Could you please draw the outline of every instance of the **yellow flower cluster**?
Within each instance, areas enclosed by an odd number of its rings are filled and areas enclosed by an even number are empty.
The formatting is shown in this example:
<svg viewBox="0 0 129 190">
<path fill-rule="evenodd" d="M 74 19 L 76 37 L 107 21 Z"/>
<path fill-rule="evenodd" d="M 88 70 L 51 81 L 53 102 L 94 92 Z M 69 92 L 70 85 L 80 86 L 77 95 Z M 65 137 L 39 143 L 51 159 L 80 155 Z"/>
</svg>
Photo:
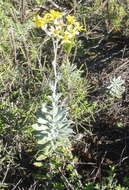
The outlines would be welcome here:
<svg viewBox="0 0 129 190">
<path fill-rule="evenodd" d="M 51 10 L 51 11 L 42 16 L 43 17 L 39 16 L 36 17 L 32 20 L 35 22 L 36 26 L 42 28 L 47 34 L 53 38 L 57 38 L 57 39 L 61 40 L 62 43 L 72 43 L 74 40 L 76 35 L 78 35 L 80 31 L 84 30 L 84 28 L 79 24 L 81 23 L 77 22 L 74 16 L 71 16 L 69 15 L 65 17 L 65 14 L 61 12 L 53 10 Z"/>
</svg>

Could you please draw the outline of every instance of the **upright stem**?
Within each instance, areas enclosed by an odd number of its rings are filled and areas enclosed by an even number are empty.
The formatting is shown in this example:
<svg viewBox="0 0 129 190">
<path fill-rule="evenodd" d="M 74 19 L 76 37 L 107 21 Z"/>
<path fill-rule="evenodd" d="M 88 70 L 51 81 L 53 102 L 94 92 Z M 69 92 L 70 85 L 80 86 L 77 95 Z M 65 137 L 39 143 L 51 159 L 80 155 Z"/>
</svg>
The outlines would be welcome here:
<svg viewBox="0 0 129 190">
<path fill-rule="evenodd" d="M 57 56 L 58 44 L 58 40 L 53 40 L 54 56 L 54 58 L 52 63 L 54 71 L 55 79 L 57 78 L 57 72 L 56 68 L 57 64 Z"/>
<path fill-rule="evenodd" d="M 54 54 L 54 58 L 52 62 L 52 64 L 54 72 L 54 77 L 55 77 L 54 82 L 53 97 L 55 101 L 57 86 L 58 81 L 57 74 L 57 58 L 58 44 L 58 40 L 54 40 L 53 38 L 53 42 Z M 52 102 L 54 103 L 53 106 L 56 106 L 56 102 L 54 101 Z"/>
</svg>

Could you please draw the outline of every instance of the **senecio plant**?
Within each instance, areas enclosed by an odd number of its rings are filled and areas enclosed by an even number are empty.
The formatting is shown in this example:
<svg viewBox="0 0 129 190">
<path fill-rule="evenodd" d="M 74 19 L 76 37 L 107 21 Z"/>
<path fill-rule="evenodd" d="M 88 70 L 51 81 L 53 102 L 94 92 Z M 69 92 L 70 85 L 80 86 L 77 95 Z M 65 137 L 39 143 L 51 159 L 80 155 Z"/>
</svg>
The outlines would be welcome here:
<svg viewBox="0 0 129 190">
<path fill-rule="evenodd" d="M 122 85 L 126 82 L 121 78 L 121 76 L 117 77 L 118 78 L 114 77 L 110 79 L 110 84 L 107 88 L 109 89 L 109 93 L 114 97 L 118 98 L 122 98 L 121 97 L 125 90 L 125 87 Z"/>
<path fill-rule="evenodd" d="M 38 16 L 33 19 L 37 27 L 41 28 L 46 34 L 46 35 L 50 37 L 53 43 L 53 47 L 54 57 L 52 63 L 52 65 L 54 73 L 54 79 L 50 84 L 50 88 L 52 92 L 51 96 L 49 97 L 51 103 L 52 104 L 48 105 L 44 103 L 42 105 L 41 112 L 41 117 L 39 117 L 37 123 L 33 125 L 34 133 L 35 137 L 37 141 L 38 149 L 37 160 L 42 160 L 48 157 L 57 152 L 61 147 L 69 149 L 70 145 L 70 142 L 69 137 L 73 136 L 73 131 L 71 127 L 71 125 L 72 121 L 68 120 L 68 108 L 66 108 L 62 105 L 60 100 L 61 94 L 57 92 L 58 90 L 58 84 L 61 78 L 61 74 L 57 71 L 58 53 L 58 50 L 62 45 L 66 51 L 67 54 L 69 54 L 75 42 L 75 38 L 83 28 L 80 24 L 81 23 L 77 22 L 74 16 L 67 15 L 64 13 L 57 11 L 51 10 L 51 11 L 47 13 L 42 16 Z"/>
</svg>

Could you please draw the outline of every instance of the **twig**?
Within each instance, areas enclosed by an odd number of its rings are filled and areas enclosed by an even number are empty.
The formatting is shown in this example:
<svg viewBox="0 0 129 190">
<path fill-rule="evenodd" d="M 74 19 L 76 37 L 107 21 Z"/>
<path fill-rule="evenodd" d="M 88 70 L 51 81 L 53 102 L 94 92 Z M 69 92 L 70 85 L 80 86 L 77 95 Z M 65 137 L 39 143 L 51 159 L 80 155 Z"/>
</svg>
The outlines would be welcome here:
<svg viewBox="0 0 129 190">
<path fill-rule="evenodd" d="M 21 23 L 24 23 L 26 13 L 25 15 L 25 0 L 21 0 L 21 12 L 20 10 L 21 14 Z"/>
<path fill-rule="evenodd" d="M 123 157 L 122 159 L 124 153 L 126 149 L 126 144 L 122 151 L 120 156 L 120 160 L 119 165 L 120 166 L 123 161 Z M 126 160 L 128 158 L 127 156 Z M 125 159 L 124 158 L 124 160 L 125 160 Z"/>
<path fill-rule="evenodd" d="M 69 188 L 73 190 L 74 190 L 74 188 L 69 182 L 67 178 L 65 177 L 60 168 L 59 169 L 59 170 L 63 177 L 66 183 L 65 182 L 66 188 L 70 189 Z"/>
<path fill-rule="evenodd" d="M 3 185 L 4 183 L 6 178 L 9 170 L 9 166 L 8 166 L 3 179 L 2 182 Z M 10 163 L 9 164 L 10 166 Z"/>
<path fill-rule="evenodd" d="M 19 185 L 22 180 L 21 178 L 12 190 L 15 190 L 18 185 Z"/>
<path fill-rule="evenodd" d="M 121 68 L 125 66 L 125 65 L 129 63 L 129 60 L 126 61 L 126 62 L 121 65 L 117 68 L 116 67 L 115 73 Z"/>
<path fill-rule="evenodd" d="M 53 1 L 52 0 L 48 0 L 49 4 L 50 3 L 55 7 L 59 9 L 61 8 Z"/>
<path fill-rule="evenodd" d="M 103 163 L 107 153 L 107 151 L 106 151 L 102 159 L 98 169 L 96 175 L 94 179 L 94 183 L 96 179 L 101 170 L 101 167 Z M 101 179 L 101 174 L 100 177 Z"/>
</svg>

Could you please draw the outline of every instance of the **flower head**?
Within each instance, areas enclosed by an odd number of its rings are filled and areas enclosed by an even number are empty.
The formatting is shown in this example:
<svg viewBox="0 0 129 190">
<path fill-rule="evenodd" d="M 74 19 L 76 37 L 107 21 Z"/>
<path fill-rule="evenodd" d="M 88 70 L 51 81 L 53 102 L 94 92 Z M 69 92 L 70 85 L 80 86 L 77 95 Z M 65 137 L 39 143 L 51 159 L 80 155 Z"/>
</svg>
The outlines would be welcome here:
<svg viewBox="0 0 129 190">
<path fill-rule="evenodd" d="M 63 32 L 60 27 L 54 27 L 52 25 L 50 29 L 49 32 L 50 30 L 49 35 L 51 36 L 60 38 L 61 33 Z"/>
<path fill-rule="evenodd" d="M 62 37 L 61 40 L 62 38 L 62 44 L 72 43 L 74 39 L 74 37 L 70 32 L 66 31 Z"/>
<path fill-rule="evenodd" d="M 46 21 L 44 20 L 45 19 L 39 16 L 36 17 L 34 17 L 33 20 L 35 23 L 37 28 L 38 27 L 39 28 L 40 27 L 44 27 L 46 25 Z"/>
<path fill-rule="evenodd" d="M 75 24 L 76 20 L 74 16 L 67 15 L 69 16 L 66 17 L 68 24 Z"/>
<path fill-rule="evenodd" d="M 74 27 L 67 27 L 67 31 L 69 32 L 72 37 L 74 37 L 79 34 L 78 30 Z"/>
<path fill-rule="evenodd" d="M 75 29 L 79 31 L 79 32 L 85 30 L 83 27 L 84 26 L 81 26 L 79 22 L 75 22 Z"/>
<path fill-rule="evenodd" d="M 74 16 L 69 15 L 65 17 L 65 14 L 61 12 L 53 10 L 51 10 L 51 11 L 43 15 L 42 17 L 40 16 L 35 17 L 33 20 L 35 22 L 36 26 L 36 27 L 40 27 L 45 31 L 47 35 L 53 38 L 56 38 L 61 41 L 62 44 L 67 43 L 73 43 L 75 39 L 75 36 L 79 34 L 80 31 L 84 30 L 82 26 L 81 26 L 79 22 L 77 22 Z"/>
<path fill-rule="evenodd" d="M 53 20 L 58 19 L 62 17 L 62 13 L 58 11 L 52 10 L 51 10 L 49 14 L 49 15 L 52 21 Z"/>
</svg>

